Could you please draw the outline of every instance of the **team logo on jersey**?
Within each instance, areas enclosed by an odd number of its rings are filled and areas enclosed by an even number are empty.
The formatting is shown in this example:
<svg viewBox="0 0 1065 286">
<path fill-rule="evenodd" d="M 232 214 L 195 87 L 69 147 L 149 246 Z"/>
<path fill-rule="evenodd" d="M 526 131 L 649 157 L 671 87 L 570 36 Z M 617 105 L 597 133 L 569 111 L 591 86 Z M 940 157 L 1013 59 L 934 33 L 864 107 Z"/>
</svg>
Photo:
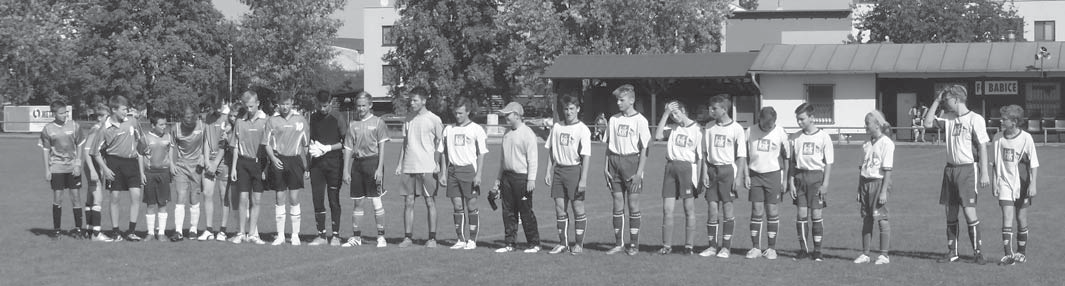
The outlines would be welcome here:
<svg viewBox="0 0 1065 286">
<path fill-rule="evenodd" d="M 714 147 L 725 147 L 727 142 L 726 136 L 719 134 L 715 134 L 714 141 Z"/>
<path fill-rule="evenodd" d="M 64 133 L 67 135 L 71 135 L 75 132 L 73 131 L 65 131 Z"/>
<path fill-rule="evenodd" d="M 757 141 L 757 151 L 763 152 L 767 152 L 771 150 L 773 146 L 772 145 L 771 141 L 767 139 L 761 139 Z"/>
<path fill-rule="evenodd" d="M 463 134 L 455 134 L 453 138 L 454 138 L 454 142 L 455 146 L 466 146 L 467 144 L 467 137 Z"/>
<path fill-rule="evenodd" d="M 302 122 L 294 124 L 297 131 L 302 131 L 304 128 L 304 124 Z"/>
<path fill-rule="evenodd" d="M 675 145 L 679 147 L 687 147 L 692 145 L 692 143 L 690 139 L 687 135 L 683 134 L 678 134 L 675 139 Z"/>
<path fill-rule="evenodd" d="M 1017 155 L 1015 150 L 1011 148 L 1003 148 L 1002 151 L 1003 157 L 1003 161 L 1006 162 L 1015 162 L 1017 158 L 1016 159 Z"/>
<path fill-rule="evenodd" d="M 956 122 L 954 125 L 953 129 L 952 136 L 963 136 L 963 135 L 968 133 L 968 129 L 965 125 L 960 122 Z"/>
<path fill-rule="evenodd" d="M 813 142 L 803 142 L 802 154 L 805 155 L 814 155 L 817 148 Z"/>
<path fill-rule="evenodd" d="M 192 134 L 197 135 L 201 134 L 204 131 L 200 130 L 194 130 Z"/>
<path fill-rule="evenodd" d="M 622 137 L 629 137 L 633 131 L 632 130 L 629 125 L 623 124 L 619 124 L 617 132 L 617 136 Z"/>
<path fill-rule="evenodd" d="M 559 144 L 562 146 L 569 146 L 573 140 L 572 136 L 568 133 L 560 133 L 559 140 Z"/>
<path fill-rule="evenodd" d="M 867 159 L 865 163 L 865 168 L 868 169 L 874 169 L 881 164 L 881 159 L 877 156 L 875 155 L 870 158 Z"/>
</svg>

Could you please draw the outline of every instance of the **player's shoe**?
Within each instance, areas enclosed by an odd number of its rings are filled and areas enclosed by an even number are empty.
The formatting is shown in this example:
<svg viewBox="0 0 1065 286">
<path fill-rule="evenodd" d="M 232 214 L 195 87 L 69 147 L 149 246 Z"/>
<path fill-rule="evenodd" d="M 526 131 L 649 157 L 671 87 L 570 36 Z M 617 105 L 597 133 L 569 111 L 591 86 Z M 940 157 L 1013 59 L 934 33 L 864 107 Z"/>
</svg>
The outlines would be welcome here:
<svg viewBox="0 0 1065 286">
<path fill-rule="evenodd" d="M 975 253 L 973 259 L 973 263 L 980 265 L 984 265 L 987 263 L 987 259 L 984 257 L 982 253 Z"/>
<path fill-rule="evenodd" d="M 109 237 L 108 237 L 101 232 L 99 232 L 92 236 L 92 237 L 91 241 L 100 242 L 112 242 L 113 240 Z"/>
<path fill-rule="evenodd" d="M 778 255 L 775 249 L 769 248 L 763 252 L 762 256 L 770 260 L 776 260 L 778 257 Z"/>
<path fill-rule="evenodd" d="M 159 241 L 159 240 L 156 234 L 154 234 L 150 233 L 146 235 L 143 240 L 145 242 L 155 242 Z"/>
<path fill-rule="evenodd" d="M 182 234 L 180 230 L 177 231 L 168 239 L 172 242 L 178 242 L 184 240 L 184 236 Z"/>
<path fill-rule="evenodd" d="M 428 248 L 437 248 L 438 246 L 438 244 L 436 240 L 434 239 L 429 239 L 426 243 L 426 245 L 424 245 Z"/>
<path fill-rule="evenodd" d="M 875 262 L 875 265 L 879 265 L 888 264 L 890 263 L 890 260 L 888 256 L 882 254 L 878 256 Z"/>
<path fill-rule="evenodd" d="M 81 229 L 82 228 L 74 228 L 69 231 L 68 234 L 69 235 L 74 238 L 77 239 L 83 239 L 84 237 L 84 235 Z"/>
<path fill-rule="evenodd" d="M 50 238 L 53 240 L 60 240 L 61 238 L 61 230 L 57 230 L 59 229 L 55 230 L 51 231 L 53 232 L 48 233 L 49 238 Z"/>
<path fill-rule="evenodd" d="M 271 241 L 270 245 L 275 246 L 279 246 L 285 243 L 285 239 L 283 235 L 278 235 L 274 237 L 273 241 Z"/>
<path fill-rule="evenodd" d="M 456 250 L 465 248 L 466 242 L 462 240 L 456 240 L 456 242 L 448 249 L 454 249 Z"/>
<path fill-rule="evenodd" d="M 497 253 L 507 253 L 515 251 L 515 249 L 513 246 L 509 245 L 502 247 L 495 250 L 494 252 Z"/>
<path fill-rule="evenodd" d="M 939 259 L 936 261 L 939 263 L 947 263 L 954 262 L 960 259 L 957 253 L 958 252 L 951 250 L 953 251 L 949 251 L 945 254 Z"/>
<path fill-rule="evenodd" d="M 853 262 L 853 263 L 858 264 L 870 263 L 871 259 L 868 255 L 864 254 L 861 254 L 861 255 L 854 259 Z"/>
<path fill-rule="evenodd" d="M 362 242 L 361 237 L 353 236 L 348 239 L 346 243 L 342 244 L 341 247 L 348 248 L 362 245 Z"/>
<path fill-rule="evenodd" d="M 477 244 L 476 241 L 472 240 L 468 240 L 464 248 L 464 250 L 473 250 L 477 248 Z"/>
<path fill-rule="evenodd" d="M 109 238 L 111 238 L 113 242 L 118 242 L 125 241 L 125 240 L 123 236 L 120 232 L 114 232 L 113 235 L 114 236 Z"/>
<path fill-rule="evenodd" d="M 571 249 L 570 255 L 579 255 L 583 253 L 583 247 L 579 245 L 574 245 Z"/>
<path fill-rule="evenodd" d="M 812 257 L 813 260 L 817 262 L 821 262 L 824 260 L 821 252 L 817 251 L 815 252 L 813 252 Z"/>
<path fill-rule="evenodd" d="M 291 245 L 294 246 L 300 246 L 302 242 L 298 234 L 294 235 L 293 235 L 291 239 Z"/>
<path fill-rule="evenodd" d="M 729 258 L 731 253 L 730 249 L 728 248 L 722 248 L 717 254 L 716 256 L 719 258 Z"/>
<path fill-rule="evenodd" d="M 332 235 L 329 241 L 329 245 L 332 246 L 336 247 L 337 246 L 341 246 L 341 239 L 339 235 L 335 234 L 333 235 Z"/>
<path fill-rule="evenodd" d="M 405 237 L 401 243 L 399 245 L 400 248 L 406 248 L 411 246 L 412 244 L 413 246 L 413 241 L 409 238 Z"/>
<path fill-rule="evenodd" d="M 672 249 L 671 246 L 663 246 L 663 247 L 659 249 L 656 253 L 659 255 L 667 255 L 672 253 Z"/>
<path fill-rule="evenodd" d="M 195 229 L 190 229 L 188 232 L 187 239 L 191 240 L 195 240 L 198 238 L 199 234 Z"/>
<path fill-rule="evenodd" d="M 540 252 L 542 248 L 540 248 L 542 247 L 538 245 L 524 250 L 523 252 L 526 253 L 532 254 Z"/>
<path fill-rule="evenodd" d="M 246 235 L 243 233 L 239 233 L 229 241 L 235 244 L 239 244 L 245 241 L 246 239 Z"/>
<path fill-rule="evenodd" d="M 247 237 L 247 241 L 251 242 L 257 245 L 262 245 L 267 244 L 257 235 L 255 235 L 251 236 L 251 235 Z"/>
<path fill-rule="evenodd" d="M 142 241 L 142 238 L 137 235 L 133 232 L 131 231 L 125 235 L 125 240 L 127 241 L 134 242 L 138 242 Z"/>
<path fill-rule="evenodd" d="M 685 245 L 683 254 L 686 256 L 691 256 L 695 254 L 693 246 L 686 246 Z"/>
<path fill-rule="evenodd" d="M 1023 253 L 1018 252 L 1014 254 L 1014 261 L 1016 261 L 1018 263 L 1025 263 L 1026 261 L 1026 257 L 1024 253 Z"/>
<path fill-rule="evenodd" d="M 223 232 L 219 232 L 215 234 L 214 233 L 214 238 L 216 241 L 223 242 L 227 241 L 227 235 Z"/>
<path fill-rule="evenodd" d="M 748 259 L 753 259 L 758 258 L 762 256 L 762 252 L 761 250 L 756 248 L 753 248 L 749 250 L 745 257 Z"/>
<path fill-rule="evenodd" d="M 205 231 L 203 234 L 199 235 L 196 239 L 199 241 L 207 241 L 212 240 L 214 239 L 214 235 L 213 233 L 209 231 Z"/>
<path fill-rule="evenodd" d="M 622 245 L 618 245 L 613 248 L 607 251 L 606 254 L 609 255 L 617 254 L 617 253 L 625 251 L 625 247 Z"/>
<path fill-rule="evenodd" d="M 548 252 L 548 254 L 558 254 L 566 251 L 567 249 L 568 248 L 564 245 L 556 245 L 553 249 Z"/>
<path fill-rule="evenodd" d="M 387 246 L 387 242 L 386 240 L 383 236 L 379 236 L 377 239 L 377 246 L 378 248 L 382 248 Z"/>
<path fill-rule="evenodd" d="M 320 235 L 317 235 L 314 240 L 307 245 L 314 246 L 318 246 L 328 244 L 328 240 L 325 239 L 324 236 Z"/>
<path fill-rule="evenodd" d="M 793 259 L 794 260 L 796 261 L 809 259 L 811 254 L 804 250 L 800 250 Z"/>
<path fill-rule="evenodd" d="M 717 254 L 718 250 L 712 246 L 710 246 L 703 251 L 699 253 L 699 256 L 704 257 L 708 257 L 713 256 Z"/>
</svg>

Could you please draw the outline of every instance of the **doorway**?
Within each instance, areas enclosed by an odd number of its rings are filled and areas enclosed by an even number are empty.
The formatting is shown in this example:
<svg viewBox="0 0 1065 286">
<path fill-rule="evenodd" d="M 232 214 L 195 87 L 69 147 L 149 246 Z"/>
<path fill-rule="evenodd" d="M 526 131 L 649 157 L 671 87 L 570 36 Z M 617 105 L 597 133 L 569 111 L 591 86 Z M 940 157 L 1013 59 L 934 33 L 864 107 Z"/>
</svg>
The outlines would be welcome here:
<svg viewBox="0 0 1065 286">
<path fill-rule="evenodd" d="M 916 93 L 897 93 L 896 97 L 897 99 L 896 109 L 897 127 L 908 127 L 912 126 L 913 118 L 910 113 L 910 109 L 916 105 L 917 101 L 917 97 Z M 913 130 L 901 130 L 896 133 L 896 140 L 899 141 L 903 140 L 914 141 L 915 138 Z"/>
</svg>

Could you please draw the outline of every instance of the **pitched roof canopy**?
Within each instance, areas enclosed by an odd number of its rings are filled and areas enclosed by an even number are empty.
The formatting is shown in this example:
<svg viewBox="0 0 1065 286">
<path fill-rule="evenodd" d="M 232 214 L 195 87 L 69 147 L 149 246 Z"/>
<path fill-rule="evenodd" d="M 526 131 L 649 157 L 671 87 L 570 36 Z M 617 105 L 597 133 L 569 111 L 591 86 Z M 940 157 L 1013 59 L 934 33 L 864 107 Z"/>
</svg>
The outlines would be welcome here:
<svg viewBox="0 0 1065 286">
<path fill-rule="evenodd" d="M 744 52 L 737 53 L 648 54 L 620 55 L 563 55 L 556 58 L 554 62 L 546 71 L 542 77 L 554 79 L 622 79 L 645 78 L 712 78 L 745 77 L 747 72 L 758 53 Z"/>
</svg>

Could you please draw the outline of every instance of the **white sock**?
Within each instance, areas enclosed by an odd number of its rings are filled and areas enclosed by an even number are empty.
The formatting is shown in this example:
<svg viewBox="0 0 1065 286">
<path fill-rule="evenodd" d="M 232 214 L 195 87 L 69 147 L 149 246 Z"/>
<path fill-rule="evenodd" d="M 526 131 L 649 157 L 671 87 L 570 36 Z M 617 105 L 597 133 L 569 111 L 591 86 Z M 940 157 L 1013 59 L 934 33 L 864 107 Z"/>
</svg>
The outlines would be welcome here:
<svg viewBox="0 0 1065 286">
<path fill-rule="evenodd" d="M 159 213 L 157 216 L 159 220 L 158 229 L 158 234 L 163 235 L 165 235 L 165 230 L 167 225 L 168 213 Z"/>
<path fill-rule="evenodd" d="M 299 239 L 299 235 L 301 226 L 301 209 L 299 204 L 289 205 L 289 213 L 291 218 L 292 228 L 292 232 L 291 237 L 293 241 Z"/>
<path fill-rule="evenodd" d="M 275 216 L 276 230 L 278 234 L 278 237 L 283 237 L 285 231 L 285 227 L 286 209 L 285 205 L 275 205 Z"/>
<path fill-rule="evenodd" d="M 185 204 L 176 204 L 174 210 L 175 214 L 174 219 L 175 217 L 175 231 L 179 233 L 183 231 L 185 212 Z"/>
<path fill-rule="evenodd" d="M 198 225 L 200 214 L 200 204 L 199 203 L 190 205 L 189 209 L 190 219 L 190 231 L 194 231 L 198 232 Z"/>
<path fill-rule="evenodd" d="M 155 235 L 156 229 L 155 227 L 156 223 L 156 214 L 154 213 L 146 213 L 145 217 L 146 217 L 147 234 L 150 236 Z"/>
</svg>

